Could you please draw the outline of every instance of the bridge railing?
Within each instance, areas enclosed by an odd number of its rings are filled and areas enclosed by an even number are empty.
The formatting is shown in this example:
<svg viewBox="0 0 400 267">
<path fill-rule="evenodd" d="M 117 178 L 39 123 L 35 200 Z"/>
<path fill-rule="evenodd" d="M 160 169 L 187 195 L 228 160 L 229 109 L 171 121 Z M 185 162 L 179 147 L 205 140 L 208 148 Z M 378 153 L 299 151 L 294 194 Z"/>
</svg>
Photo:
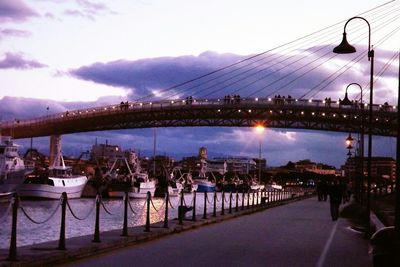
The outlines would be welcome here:
<svg viewBox="0 0 400 267">
<path fill-rule="evenodd" d="M 281 106 L 306 107 L 325 107 L 341 109 L 357 110 L 361 108 L 359 104 L 355 104 L 351 106 L 343 106 L 339 104 L 339 101 L 330 101 L 314 99 L 271 98 L 225 98 L 223 99 L 180 99 L 159 101 L 137 102 L 122 102 L 119 104 L 97 107 L 67 111 L 53 114 L 32 119 L 20 120 L 16 119 L 13 121 L 3 122 L 1 126 L 4 128 L 11 128 L 19 126 L 46 123 L 71 119 L 79 117 L 88 117 L 99 116 L 107 114 L 114 114 L 131 111 L 139 111 L 159 109 L 180 107 L 197 106 L 219 106 L 223 107 L 230 106 L 236 106 L 241 107 L 262 105 L 267 107 L 276 108 Z M 397 112 L 397 106 L 391 106 L 386 103 L 383 105 L 379 104 L 373 105 L 373 111 Z M 364 104 L 364 109 L 368 109 L 368 104 Z"/>
</svg>

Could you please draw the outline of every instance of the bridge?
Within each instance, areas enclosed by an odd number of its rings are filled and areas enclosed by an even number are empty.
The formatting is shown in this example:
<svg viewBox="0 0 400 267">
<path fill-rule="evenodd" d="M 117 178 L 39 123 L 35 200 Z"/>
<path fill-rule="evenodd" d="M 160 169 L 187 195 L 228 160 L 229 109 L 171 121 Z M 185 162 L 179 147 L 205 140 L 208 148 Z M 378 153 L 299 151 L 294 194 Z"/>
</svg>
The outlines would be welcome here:
<svg viewBox="0 0 400 267">
<path fill-rule="evenodd" d="M 363 123 L 366 134 L 368 130 L 368 107 L 365 103 L 363 108 L 358 105 L 344 106 L 339 103 L 313 99 L 305 100 L 278 98 L 241 98 L 239 99 L 210 99 L 174 100 L 154 102 L 126 102 L 119 104 L 86 109 L 73 110 L 28 120 L 18 120 L 2 123 L 1 130 L 2 135 L 10 135 L 17 139 L 22 138 L 68 134 L 82 132 L 139 128 L 168 127 L 209 126 L 252 127 L 259 124 L 272 128 L 304 129 L 343 132 L 359 132 Z M 395 136 L 397 132 L 397 107 L 386 105 L 373 105 L 372 134 L 383 136 Z"/>
</svg>

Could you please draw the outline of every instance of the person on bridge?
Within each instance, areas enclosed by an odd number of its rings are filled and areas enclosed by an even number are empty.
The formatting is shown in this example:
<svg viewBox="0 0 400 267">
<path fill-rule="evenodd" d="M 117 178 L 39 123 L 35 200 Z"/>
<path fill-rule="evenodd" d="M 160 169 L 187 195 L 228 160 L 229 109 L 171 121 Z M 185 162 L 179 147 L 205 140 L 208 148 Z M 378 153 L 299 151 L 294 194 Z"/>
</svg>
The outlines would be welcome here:
<svg viewBox="0 0 400 267">
<path fill-rule="evenodd" d="M 338 219 L 339 215 L 339 207 L 342 201 L 343 191 L 343 187 L 336 179 L 329 187 L 328 191 L 330 200 L 330 210 L 331 216 L 333 221 L 336 221 Z"/>
</svg>

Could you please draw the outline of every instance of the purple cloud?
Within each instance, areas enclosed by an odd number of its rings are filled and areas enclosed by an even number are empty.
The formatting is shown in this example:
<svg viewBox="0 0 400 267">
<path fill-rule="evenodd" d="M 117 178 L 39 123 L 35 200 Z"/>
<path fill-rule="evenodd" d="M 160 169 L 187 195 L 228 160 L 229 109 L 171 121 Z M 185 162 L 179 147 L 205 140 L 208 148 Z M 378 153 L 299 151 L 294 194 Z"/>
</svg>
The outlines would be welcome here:
<svg viewBox="0 0 400 267">
<path fill-rule="evenodd" d="M 11 53 L 10 52 L 5 54 L 5 58 L 2 60 L 0 60 L 0 69 L 25 69 L 40 68 L 48 66 L 35 60 L 28 60 L 23 58 L 23 56 L 24 55 Z"/>
<path fill-rule="evenodd" d="M 0 39 L 6 38 L 9 37 L 27 37 L 31 35 L 31 33 L 27 31 L 15 29 L 5 28 L 0 28 Z"/>
<path fill-rule="evenodd" d="M 0 22 L 6 22 L 10 21 L 15 22 L 22 22 L 27 20 L 28 18 L 33 17 L 39 16 L 38 13 L 24 3 L 23 1 L 19 0 L 3 0 L 1 1 L 0 2 Z"/>
</svg>

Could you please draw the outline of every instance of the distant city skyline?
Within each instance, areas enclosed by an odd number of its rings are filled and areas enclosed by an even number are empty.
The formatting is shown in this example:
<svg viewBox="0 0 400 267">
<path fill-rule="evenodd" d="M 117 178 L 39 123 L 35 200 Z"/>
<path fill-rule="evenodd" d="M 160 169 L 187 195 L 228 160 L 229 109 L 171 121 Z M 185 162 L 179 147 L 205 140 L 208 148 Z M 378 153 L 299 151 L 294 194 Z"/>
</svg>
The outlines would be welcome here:
<svg viewBox="0 0 400 267">
<path fill-rule="evenodd" d="M 344 20 L 385 3 L 384 1 L 338 0 L 331 6 L 316 0 L 303 2 L 287 0 L 270 3 L 260 0 L 247 2 L 226 0 L 220 1 L 130 1 L 60 0 L 54 1 L 2 0 L 0 4 L 0 107 L 0 121 L 36 117 L 77 108 L 118 103 L 122 101 L 137 99 L 150 93 L 157 94 L 163 89 L 247 57 L 281 45 L 339 22 Z M 307 159 L 340 167 L 347 160 L 344 140 L 348 134 L 285 129 L 267 129 L 262 135 L 262 154 L 272 166 L 284 165 L 289 161 Z M 170 154 L 197 153 L 198 147 L 205 146 L 210 152 L 224 155 L 258 157 L 259 138 L 252 128 L 157 128 L 157 150 Z M 78 154 L 91 146 L 96 138 L 129 148 L 152 151 L 152 128 L 86 133 L 63 136 L 63 151 Z M 397 104 L 397 66 L 395 62 L 388 70 L 389 75 L 377 81 L 375 95 L 376 103 Z M 337 90 L 328 92 L 335 99 L 344 96 L 344 85 L 353 82 L 359 82 L 364 86 L 368 81 L 367 59 L 353 68 L 351 74 L 340 79 Z M 399 33 L 397 32 L 376 50 L 376 63 L 379 68 L 398 48 Z M 373 155 L 395 157 L 395 138 L 374 137 Z M 321 73 L 339 68 L 347 58 L 340 58 L 321 67 Z M 33 144 L 45 151 L 48 144 L 47 138 L 35 138 Z M 337 39 L 328 44 L 335 45 L 341 40 L 342 30 L 330 34 Z M 317 73 L 312 77 L 300 83 L 299 89 L 309 86 L 310 80 L 322 74 Z M 362 38 L 357 45 L 366 46 L 366 39 Z M 21 144 L 26 148 L 30 140 L 20 140 Z M 371 21 L 373 33 L 379 26 Z M 373 34 L 372 45 L 380 39 Z M 294 64 L 286 72 L 298 67 Z M 355 93 L 351 90 L 350 95 L 355 98 Z"/>
</svg>

